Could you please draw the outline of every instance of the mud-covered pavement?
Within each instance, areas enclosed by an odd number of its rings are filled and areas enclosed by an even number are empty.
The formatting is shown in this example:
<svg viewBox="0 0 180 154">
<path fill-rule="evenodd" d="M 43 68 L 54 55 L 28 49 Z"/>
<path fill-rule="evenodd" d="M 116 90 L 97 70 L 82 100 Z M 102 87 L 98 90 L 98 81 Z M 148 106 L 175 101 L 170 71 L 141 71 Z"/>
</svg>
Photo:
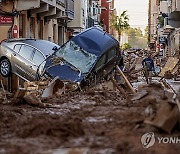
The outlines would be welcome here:
<svg viewBox="0 0 180 154">
<path fill-rule="evenodd" d="M 50 103 L 54 105 L 50 107 L 41 108 L 30 105 L 28 105 L 24 102 L 18 105 L 10 105 L 0 104 L 0 153 L 9 154 L 54 154 L 69 153 L 73 154 L 88 153 L 92 154 L 133 153 L 161 153 L 165 154 L 176 153 L 180 152 L 179 144 L 160 144 L 155 142 L 154 146 L 147 149 L 143 148 L 141 141 L 141 136 L 145 133 L 150 132 L 154 132 L 156 136 L 162 137 L 165 136 L 179 136 L 177 129 L 173 130 L 172 134 L 168 134 L 156 128 L 143 123 L 144 119 L 155 113 L 161 102 L 165 102 L 169 100 L 164 97 L 164 90 L 159 84 L 157 85 L 142 87 L 148 91 L 149 95 L 139 100 L 131 101 L 131 94 L 125 100 L 118 91 L 114 92 L 105 88 L 97 88 L 91 89 L 85 92 L 79 92 L 61 95 L 57 95 L 51 98 L 42 100 L 43 103 Z M 166 93 L 169 97 L 172 93 Z"/>
</svg>

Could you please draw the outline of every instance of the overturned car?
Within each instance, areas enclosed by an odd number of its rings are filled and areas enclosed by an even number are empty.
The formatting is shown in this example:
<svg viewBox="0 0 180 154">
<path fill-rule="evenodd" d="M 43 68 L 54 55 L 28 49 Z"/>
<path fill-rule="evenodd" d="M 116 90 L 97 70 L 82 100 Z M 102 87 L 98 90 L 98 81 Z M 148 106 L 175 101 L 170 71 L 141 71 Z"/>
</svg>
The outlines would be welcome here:
<svg viewBox="0 0 180 154">
<path fill-rule="evenodd" d="M 112 36 L 98 28 L 92 27 L 74 37 L 59 48 L 40 65 L 38 69 L 38 75 L 39 79 L 44 78 L 53 78 L 58 77 L 62 81 L 68 86 L 73 87 L 73 90 L 96 84 L 98 82 L 109 74 L 114 70 L 114 66 L 118 63 L 120 58 L 119 45 L 118 41 L 112 37 Z"/>
</svg>

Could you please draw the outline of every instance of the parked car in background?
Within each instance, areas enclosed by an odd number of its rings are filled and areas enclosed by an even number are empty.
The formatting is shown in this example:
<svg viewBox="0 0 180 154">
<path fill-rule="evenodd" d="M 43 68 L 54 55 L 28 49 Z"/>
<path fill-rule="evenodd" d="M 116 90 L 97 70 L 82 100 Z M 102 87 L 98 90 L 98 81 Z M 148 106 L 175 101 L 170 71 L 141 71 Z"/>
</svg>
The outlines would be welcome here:
<svg viewBox="0 0 180 154">
<path fill-rule="evenodd" d="M 114 66 L 118 64 L 120 59 L 119 44 L 117 40 L 107 33 L 98 28 L 92 27 L 77 35 L 67 42 L 53 54 L 47 58 L 45 62 L 40 65 L 40 69 L 42 64 L 43 68 L 38 71 L 40 77 L 47 77 L 54 78 L 57 76 L 63 81 L 70 84 L 72 88 L 73 84 L 74 89 L 95 84 L 112 72 L 114 68 Z"/>
<path fill-rule="evenodd" d="M 44 40 L 32 39 L 23 38 L 19 39 L 12 39 L 3 41 L 0 45 L 0 72 L 2 76 L 6 77 L 11 76 L 12 72 L 25 80 L 31 81 L 36 80 L 37 80 L 37 73 L 38 67 L 40 70 L 39 66 L 47 57 L 48 56 L 53 54 L 55 49 L 59 48 L 60 46 L 49 41 Z"/>
</svg>

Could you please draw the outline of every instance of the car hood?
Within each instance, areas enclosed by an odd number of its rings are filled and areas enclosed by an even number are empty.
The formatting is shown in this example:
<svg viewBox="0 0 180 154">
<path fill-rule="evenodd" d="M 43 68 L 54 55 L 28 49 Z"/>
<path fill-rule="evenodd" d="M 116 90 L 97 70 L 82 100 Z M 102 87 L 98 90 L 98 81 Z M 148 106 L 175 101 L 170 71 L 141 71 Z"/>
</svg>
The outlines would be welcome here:
<svg viewBox="0 0 180 154">
<path fill-rule="evenodd" d="M 71 66 L 68 64 L 64 62 L 62 63 L 52 64 L 52 61 L 50 56 L 47 60 L 45 67 L 45 72 L 52 78 L 56 78 L 54 77 L 58 76 L 60 80 L 64 81 L 81 82 L 81 81 L 84 77 L 84 74 L 81 74 L 81 72 L 75 69 Z"/>
</svg>

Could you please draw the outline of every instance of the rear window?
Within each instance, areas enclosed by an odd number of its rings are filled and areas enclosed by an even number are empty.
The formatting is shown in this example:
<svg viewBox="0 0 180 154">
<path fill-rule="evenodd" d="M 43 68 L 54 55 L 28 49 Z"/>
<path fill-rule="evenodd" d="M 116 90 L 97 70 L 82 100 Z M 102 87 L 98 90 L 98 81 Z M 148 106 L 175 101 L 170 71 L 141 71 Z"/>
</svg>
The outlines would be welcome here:
<svg viewBox="0 0 180 154">
<path fill-rule="evenodd" d="M 34 48 L 30 47 L 31 46 L 22 45 L 22 47 L 20 49 L 19 54 L 26 59 L 31 60 L 33 51 L 34 51 Z"/>
</svg>

